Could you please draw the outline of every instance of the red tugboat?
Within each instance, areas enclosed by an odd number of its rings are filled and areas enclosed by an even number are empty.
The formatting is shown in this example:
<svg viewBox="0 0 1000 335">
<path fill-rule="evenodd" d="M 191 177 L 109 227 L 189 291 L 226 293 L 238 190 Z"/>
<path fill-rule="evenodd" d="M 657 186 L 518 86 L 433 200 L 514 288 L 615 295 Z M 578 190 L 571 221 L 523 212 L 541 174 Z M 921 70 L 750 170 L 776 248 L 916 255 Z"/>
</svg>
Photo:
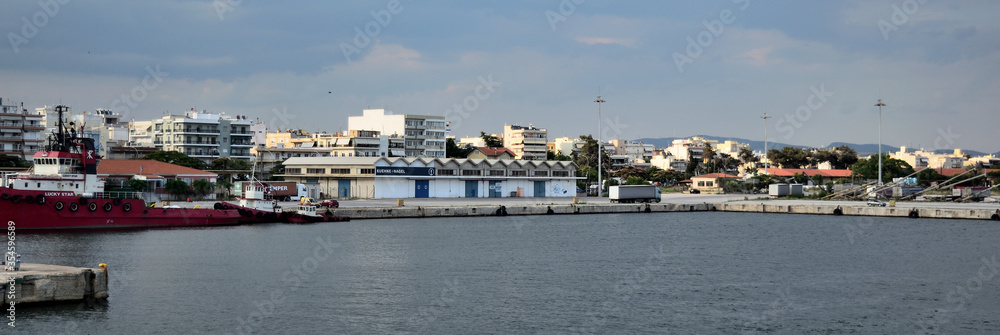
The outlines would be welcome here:
<svg viewBox="0 0 1000 335">
<path fill-rule="evenodd" d="M 267 185 L 253 178 L 250 182 L 243 183 L 243 188 L 241 196 L 239 198 L 240 202 L 238 205 L 226 202 L 220 202 L 215 205 L 216 209 L 227 210 L 235 210 L 240 214 L 240 223 L 269 223 L 280 222 L 281 208 L 273 198 Z"/>
<path fill-rule="evenodd" d="M 94 139 L 77 137 L 75 128 L 67 130 L 63 122 L 63 112 L 68 111 L 66 106 L 56 106 L 59 117 L 57 132 L 49 136 L 45 151 L 37 152 L 33 157 L 34 168 L 31 172 L 2 176 L 0 188 L 0 220 L 13 222 L 17 229 L 93 229 L 231 225 L 239 223 L 239 213 L 232 210 L 176 208 L 148 208 L 138 192 L 104 192 L 104 182 L 97 179 L 97 167 L 102 158 L 95 153 Z"/>
<path fill-rule="evenodd" d="M 349 221 L 350 217 L 335 216 L 332 211 L 328 209 L 323 213 L 318 213 L 316 206 L 310 203 L 302 203 L 292 209 L 286 209 L 282 214 L 283 222 L 292 223 L 304 223 L 327 222 Z"/>
</svg>

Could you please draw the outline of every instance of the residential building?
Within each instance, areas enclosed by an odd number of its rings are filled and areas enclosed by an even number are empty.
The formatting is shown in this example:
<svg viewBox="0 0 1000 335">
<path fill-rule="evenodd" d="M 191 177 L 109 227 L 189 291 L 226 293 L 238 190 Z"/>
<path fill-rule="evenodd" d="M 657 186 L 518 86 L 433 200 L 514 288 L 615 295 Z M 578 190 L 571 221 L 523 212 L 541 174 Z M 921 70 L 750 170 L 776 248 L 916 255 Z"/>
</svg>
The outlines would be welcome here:
<svg viewBox="0 0 1000 335">
<path fill-rule="evenodd" d="M 198 112 L 193 109 L 182 115 L 167 115 L 153 121 L 153 146 L 161 150 L 176 151 L 209 162 L 215 158 L 226 157 L 248 161 L 252 158 L 250 149 L 254 147 L 251 138 L 255 135 L 250 131 L 251 122 L 247 120 L 245 116 L 227 116 L 223 114 L 212 114 L 205 111 Z"/>
<path fill-rule="evenodd" d="M 892 158 L 901 160 L 911 165 L 914 169 L 933 168 L 962 168 L 966 163 L 969 158 L 968 154 L 963 153 L 961 149 L 954 149 L 951 154 L 942 154 L 931 151 L 917 150 L 913 151 L 905 146 L 901 146 L 898 152 L 890 152 L 889 155 Z"/>
<path fill-rule="evenodd" d="M 505 125 L 504 130 L 503 143 L 505 147 L 510 149 L 514 152 L 516 159 L 535 160 L 547 160 L 547 130 L 543 128 L 537 128 L 530 124 L 526 127 L 517 125 Z"/>
<path fill-rule="evenodd" d="M 481 137 L 464 137 L 457 140 L 456 145 L 460 147 L 464 146 L 469 145 L 473 147 L 486 147 L 485 140 Z"/>
<path fill-rule="evenodd" d="M 45 137 L 44 116 L 36 111 L 30 112 L 21 105 L 11 104 L 4 104 L 0 97 L 0 155 L 6 155 L 18 157 L 29 161 L 34 153 L 43 150 Z"/>
<path fill-rule="evenodd" d="M 153 140 L 154 136 L 153 125 L 153 121 L 133 121 L 129 123 L 129 145 L 143 147 L 153 147 Z"/>
<path fill-rule="evenodd" d="M 443 116 L 418 115 L 406 114 L 393 114 L 383 109 L 365 109 L 362 116 L 349 116 L 348 121 L 348 130 L 372 130 L 392 138 L 402 138 L 404 146 L 403 154 L 407 157 L 445 157 L 445 120 Z"/>
<path fill-rule="evenodd" d="M 466 157 L 472 159 L 515 159 L 515 155 L 510 149 L 506 148 L 498 148 L 478 147 L 473 149 L 473 151 Z"/>
<path fill-rule="evenodd" d="M 259 171 L 265 172 L 269 171 L 289 158 L 298 157 L 327 157 L 331 156 L 331 149 L 327 147 L 274 147 L 255 147 L 251 149 L 251 153 L 256 159 L 257 165 L 255 168 Z"/>
<path fill-rule="evenodd" d="M 608 142 L 614 148 L 613 161 L 618 156 L 624 156 L 625 165 L 650 163 L 655 153 L 655 147 L 651 144 L 644 144 L 643 142 L 629 141 L 621 139 L 613 139 Z"/>
<path fill-rule="evenodd" d="M 325 195 L 335 195 L 339 198 L 389 198 L 470 197 L 575 197 L 576 182 L 579 178 L 575 176 L 576 164 L 568 161 L 543 161 L 447 158 L 383 157 L 376 158 L 360 157 L 318 157 L 314 158 L 291 158 L 285 161 L 285 180 L 298 182 L 306 185 L 311 197 L 319 197 L 320 191 Z"/>
<path fill-rule="evenodd" d="M 722 193 L 723 191 L 719 182 L 723 179 L 738 179 L 739 177 L 732 175 L 721 173 L 711 173 L 702 175 L 694 176 L 691 179 L 691 189 L 696 189 L 703 193 Z"/>
<path fill-rule="evenodd" d="M 571 156 L 574 154 L 579 154 L 582 150 L 586 142 L 581 138 L 559 137 L 561 138 L 556 138 L 551 142 L 548 143 L 548 150 L 555 152 L 553 153 Z"/>
</svg>

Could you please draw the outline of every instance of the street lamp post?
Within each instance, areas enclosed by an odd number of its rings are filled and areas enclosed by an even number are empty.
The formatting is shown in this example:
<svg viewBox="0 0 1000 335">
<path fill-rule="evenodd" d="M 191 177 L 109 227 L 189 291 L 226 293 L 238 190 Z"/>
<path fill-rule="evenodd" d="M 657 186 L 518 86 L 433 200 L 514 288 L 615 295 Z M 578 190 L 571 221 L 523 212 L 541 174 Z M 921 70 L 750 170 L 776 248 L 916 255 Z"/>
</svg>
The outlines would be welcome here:
<svg viewBox="0 0 1000 335">
<path fill-rule="evenodd" d="M 764 138 L 765 145 L 764 150 L 764 165 L 765 169 L 764 171 L 766 176 L 768 173 L 768 168 L 769 162 L 767 156 L 767 119 L 772 118 L 766 113 L 765 112 L 761 118 L 764 119 L 765 124 L 764 133 L 765 137 Z"/>
<path fill-rule="evenodd" d="M 881 129 L 882 111 L 882 107 L 887 105 L 882 102 L 882 99 L 878 99 L 878 101 L 875 106 L 879 107 L 878 137 L 879 145 L 878 162 L 879 166 L 878 175 L 878 181 L 877 183 L 880 187 L 883 183 L 882 172 L 882 158 L 881 135 Z"/>
<path fill-rule="evenodd" d="M 601 107 L 602 103 L 607 102 L 599 95 L 594 102 L 598 103 L 599 107 L 598 122 L 598 139 L 597 143 L 598 147 L 598 197 L 602 197 L 602 190 L 603 186 L 602 177 L 602 154 L 603 148 L 601 136 Z"/>
</svg>

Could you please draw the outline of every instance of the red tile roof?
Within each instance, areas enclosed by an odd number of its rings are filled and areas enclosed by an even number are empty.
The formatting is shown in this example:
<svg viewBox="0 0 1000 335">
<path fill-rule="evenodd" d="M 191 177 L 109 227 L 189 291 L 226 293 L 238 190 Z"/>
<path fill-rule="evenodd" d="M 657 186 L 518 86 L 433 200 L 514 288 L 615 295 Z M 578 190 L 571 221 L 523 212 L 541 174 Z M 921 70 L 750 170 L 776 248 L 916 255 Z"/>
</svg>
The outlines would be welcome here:
<svg viewBox="0 0 1000 335">
<path fill-rule="evenodd" d="M 185 175 L 208 176 L 215 177 L 217 174 L 200 170 L 158 161 L 152 160 L 125 160 L 103 159 L 98 166 L 98 174 L 111 175 L 153 175 L 168 176 Z"/>
<path fill-rule="evenodd" d="M 706 174 L 692 177 L 692 179 L 695 178 L 713 178 L 711 179 L 720 178 L 736 179 L 739 178 L 739 177 L 722 173 L 709 173 L 711 174 Z"/>
<path fill-rule="evenodd" d="M 504 152 L 508 153 L 511 157 L 515 157 L 515 154 L 510 149 L 503 147 L 496 148 L 482 147 L 475 148 L 481 152 L 488 157 L 497 157 L 504 153 Z"/>
<path fill-rule="evenodd" d="M 933 168 L 937 173 L 947 177 L 949 177 L 964 173 L 967 171 L 965 168 Z M 982 169 L 986 172 L 1000 171 L 1000 169 Z M 969 174 L 970 177 L 974 175 Z M 922 168 L 917 171 L 922 170 Z"/>
<path fill-rule="evenodd" d="M 784 177 L 790 177 L 796 174 L 803 174 L 807 176 L 820 175 L 825 178 L 847 178 L 851 176 L 851 171 L 846 169 L 792 169 L 768 168 L 767 170 L 768 174 Z M 764 169 L 758 169 L 760 174 L 763 174 Z"/>
</svg>

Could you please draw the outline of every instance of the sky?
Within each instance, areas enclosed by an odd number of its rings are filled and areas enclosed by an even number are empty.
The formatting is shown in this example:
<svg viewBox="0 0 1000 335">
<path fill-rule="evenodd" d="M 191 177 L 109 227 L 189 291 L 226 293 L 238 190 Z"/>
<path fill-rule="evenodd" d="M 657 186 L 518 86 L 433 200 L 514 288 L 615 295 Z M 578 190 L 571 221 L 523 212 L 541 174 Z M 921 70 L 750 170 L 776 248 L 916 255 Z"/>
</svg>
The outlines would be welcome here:
<svg viewBox="0 0 1000 335">
<path fill-rule="evenodd" d="M 504 123 L 548 128 L 550 138 L 587 134 L 626 139 L 703 135 L 730 136 L 771 141 L 820 147 L 832 142 L 875 143 L 879 140 L 879 97 L 885 104 L 880 115 L 882 143 L 929 149 L 959 148 L 989 152 L 999 151 L 1000 47 L 1000 1 L 773 1 L 739 0 L 629 2 L 588 0 L 502 1 L 270 1 L 224 0 L 90 1 L 6 1 L 0 16 L 0 32 L 6 37 L 0 49 L 0 98 L 33 108 L 66 103 L 76 112 L 107 108 L 123 114 L 125 120 L 147 120 L 194 109 L 258 119 L 274 128 L 332 132 L 347 129 L 347 116 L 360 115 L 365 108 L 385 108 L 397 114 L 444 115 L 451 123 L 451 136 L 502 133 Z"/>
</svg>

